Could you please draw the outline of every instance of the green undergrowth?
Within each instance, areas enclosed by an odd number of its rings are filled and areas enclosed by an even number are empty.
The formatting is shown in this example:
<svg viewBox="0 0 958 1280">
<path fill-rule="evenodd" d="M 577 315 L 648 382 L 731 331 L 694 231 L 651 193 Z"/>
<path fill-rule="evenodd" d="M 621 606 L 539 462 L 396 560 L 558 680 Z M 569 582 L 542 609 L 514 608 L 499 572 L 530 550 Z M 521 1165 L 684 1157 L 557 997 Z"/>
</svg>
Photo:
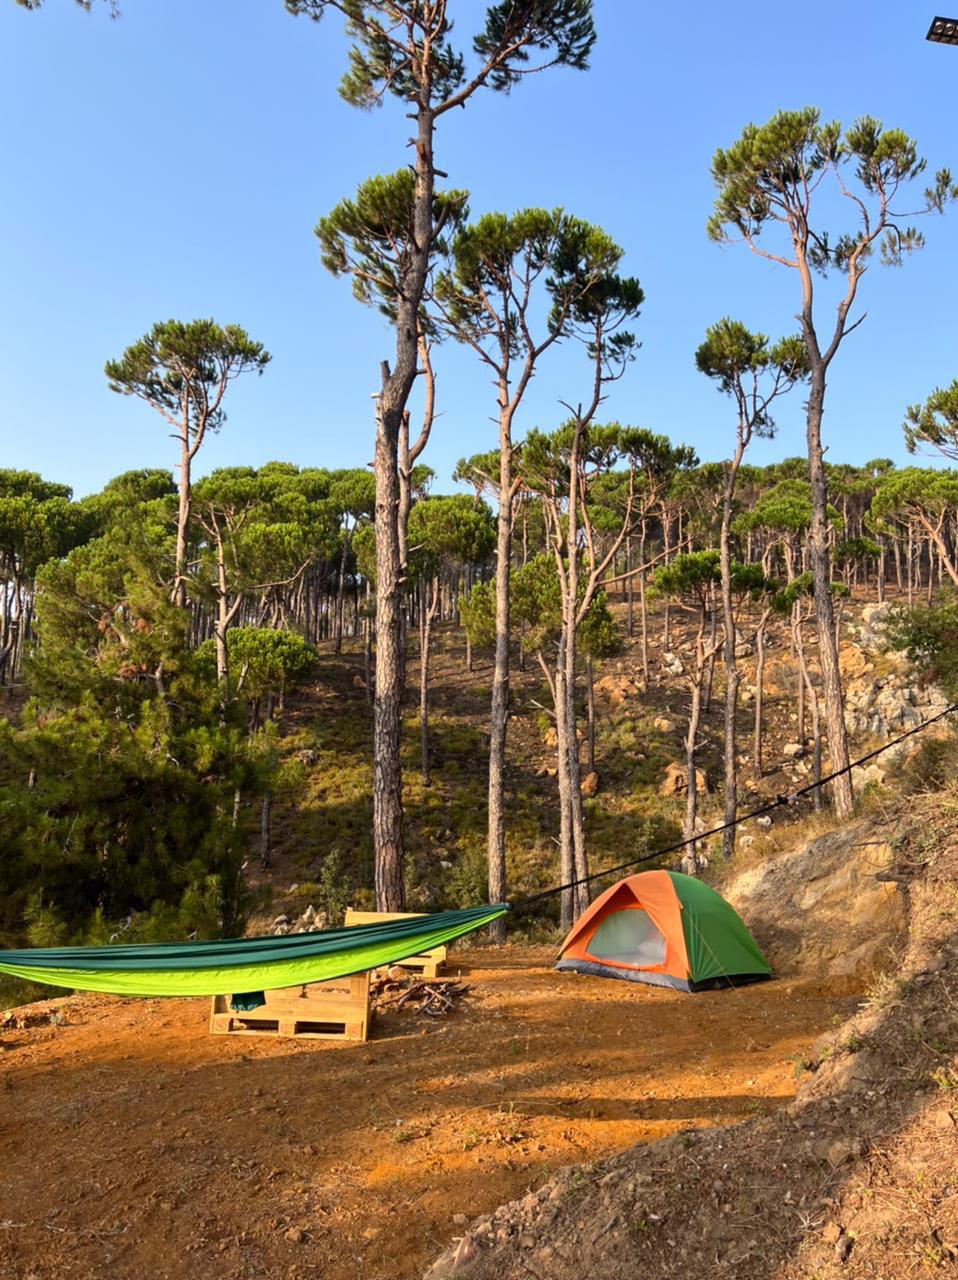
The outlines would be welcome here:
<svg viewBox="0 0 958 1280">
<path fill-rule="evenodd" d="M 281 780 L 274 812 L 274 845 L 290 883 L 298 884 L 294 908 L 308 885 L 307 901 L 336 921 L 348 905 L 372 906 L 372 803 L 371 718 L 368 706 L 358 698 L 341 697 L 315 717 L 303 714 L 281 738 Z M 488 736 L 486 721 L 474 714 L 474 684 L 458 713 L 455 697 L 444 689 L 443 710 L 430 716 L 430 785 L 422 781 L 418 714 L 412 707 L 404 715 L 402 749 L 408 899 L 411 908 L 438 910 L 481 904 L 487 900 L 486 837 Z M 599 793 L 584 801 L 591 868 L 613 866 L 678 839 L 679 815 L 675 801 L 657 794 L 662 772 L 675 757 L 675 746 L 653 728 L 651 711 L 634 717 L 625 709 L 601 709 L 597 722 L 597 769 L 601 779 Z M 552 722 L 535 704 L 544 692 L 534 687 L 518 704 L 510 729 L 506 794 L 507 870 L 512 902 L 558 883 L 558 815 L 553 751 L 543 740 Z M 528 937 L 550 937 L 559 907 L 554 898 L 514 927 Z"/>
</svg>

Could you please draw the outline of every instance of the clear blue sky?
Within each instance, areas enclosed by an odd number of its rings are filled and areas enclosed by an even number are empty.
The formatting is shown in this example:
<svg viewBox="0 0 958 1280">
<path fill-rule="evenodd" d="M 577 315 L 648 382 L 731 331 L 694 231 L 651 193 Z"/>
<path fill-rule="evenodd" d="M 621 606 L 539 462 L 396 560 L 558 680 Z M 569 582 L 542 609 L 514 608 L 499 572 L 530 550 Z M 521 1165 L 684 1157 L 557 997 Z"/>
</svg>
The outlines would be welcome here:
<svg viewBox="0 0 958 1280">
<path fill-rule="evenodd" d="M 405 164 L 408 124 L 395 102 L 368 115 L 346 107 L 336 94 L 347 45 L 336 14 L 318 26 L 288 16 L 278 0 L 122 0 L 122 18 L 110 22 L 104 4 L 85 15 L 69 0 L 49 0 L 33 15 L 4 0 L 0 4 L 0 109 L 4 198 L 0 202 L 0 466 L 30 468 L 88 493 L 122 470 L 176 461 L 160 419 L 141 403 L 110 394 L 101 367 L 160 318 L 206 316 L 244 325 L 275 357 L 263 377 L 234 385 L 224 431 L 202 451 L 202 468 L 283 458 L 301 465 L 362 466 L 372 455 L 371 401 L 379 360 L 391 352 L 385 323 L 352 300 L 348 284 L 324 273 L 312 229 L 317 218 L 368 175 Z M 643 350 L 603 413 L 692 443 L 704 458 L 726 457 L 731 423 L 726 403 L 694 369 L 693 354 L 707 325 L 728 313 L 774 335 L 795 330 L 796 281 L 792 273 L 708 242 L 703 228 L 711 206 L 710 157 L 749 121 L 810 102 L 843 121 L 867 111 L 916 135 L 932 167 L 957 164 L 958 51 L 923 41 L 933 8 L 873 0 L 817 0 L 731 9 L 697 0 L 682 6 L 595 0 L 599 39 L 588 74 L 554 70 L 519 86 L 510 98 L 487 94 L 442 122 L 437 158 L 452 185 L 470 188 L 472 212 L 553 204 L 602 224 L 619 240 L 648 297 L 638 328 Z M 830 377 L 826 432 L 832 460 L 905 459 L 900 426 L 904 406 L 958 375 L 958 208 L 943 218 L 923 219 L 929 247 L 900 271 L 872 270 L 861 293 L 870 317 L 841 352 Z M 470 354 L 446 348 L 436 355 L 442 416 L 426 457 L 444 486 L 458 456 L 494 446 L 492 390 Z M 559 349 L 537 377 L 521 424 L 551 426 L 562 414 L 557 402 L 582 397 L 583 366 L 570 350 Z M 803 451 L 798 397 L 779 417 L 779 437 L 754 449 L 756 463 Z M 473 0 L 453 0 L 460 38 L 471 32 L 483 6 Z"/>
</svg>

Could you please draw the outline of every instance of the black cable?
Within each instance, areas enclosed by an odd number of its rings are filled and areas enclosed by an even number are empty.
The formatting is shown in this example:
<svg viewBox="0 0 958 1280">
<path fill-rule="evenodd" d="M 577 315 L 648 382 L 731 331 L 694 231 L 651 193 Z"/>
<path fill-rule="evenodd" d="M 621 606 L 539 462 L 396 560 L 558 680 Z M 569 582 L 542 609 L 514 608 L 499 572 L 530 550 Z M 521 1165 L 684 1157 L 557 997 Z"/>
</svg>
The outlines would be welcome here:
<svg viewBox="0 0 958 1280">
<path fill-rule="evenodd" d="M 929 727 L 938 721 L 958 711 L 958 704 L 952 704 L 940 713 L 838 770 L 787 795 L 782 796 L 729 822 L 638 858 L 559 885 L 526 898 L 513 907 L 513 916 L 543 899 L 590 882 L 674 853 L 766 814 L 780 807 L 792 805 L 802 796 L 822 787 Z"/>
</svg>

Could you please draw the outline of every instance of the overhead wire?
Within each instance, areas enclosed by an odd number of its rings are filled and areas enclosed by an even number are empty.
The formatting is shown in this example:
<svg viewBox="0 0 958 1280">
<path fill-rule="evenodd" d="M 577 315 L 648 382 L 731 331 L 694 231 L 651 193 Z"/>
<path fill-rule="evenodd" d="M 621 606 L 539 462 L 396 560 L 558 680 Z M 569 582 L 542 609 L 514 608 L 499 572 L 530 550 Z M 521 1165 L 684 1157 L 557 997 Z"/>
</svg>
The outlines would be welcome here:
<svg viewBox="0 0 958 1280">
<path fill-rule="evenodd" d="M 803 796 L 818 790 L 844 775 L 861 766 L 958 711 L 958 704 L 951 704 L 941 712 L 826 776 L 785 795 L 780 796 L 732 820 L 636 858 L 560 884 L 527 897 L 513 905 L 513 915 L 520 913 L 544 899 L 588 883 L 673 854 L 781 808 L 792 806 Z"/>
</svg>

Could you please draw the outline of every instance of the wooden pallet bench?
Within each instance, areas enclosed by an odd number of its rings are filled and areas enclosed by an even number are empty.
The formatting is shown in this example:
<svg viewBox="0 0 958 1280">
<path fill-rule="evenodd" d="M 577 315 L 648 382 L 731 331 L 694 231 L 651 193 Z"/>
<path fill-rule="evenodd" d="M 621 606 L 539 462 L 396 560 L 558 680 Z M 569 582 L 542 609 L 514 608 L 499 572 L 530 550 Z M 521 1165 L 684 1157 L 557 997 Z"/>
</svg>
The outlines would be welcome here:
<svg viewBox="0 0 958 1280">
<path fill-rule="evenodd" d="M 397 967 L 420 974 L 425 978 L 435 978 L 444 970 L 447 958 L 447 950 L 445 946 L 438 946 L 398 962 L 388 967 Z M 344 923 L 346 927 L 375 924 L 393 920 L 420 917 L 427 913 L 384 913 L 358 910 L 347 908 Z"/>
<path fill-rule="evenodd" d="M 231 1011 L 229 995 L 213 996 L 209 1031 L 214 1034 L 253 1035 L 269 1035 L 302 1039 L 315 1038 L 365 1042 L 368 1036 L 370 1013 L 370 974 L 366 972 L 349 977 L 264 992 L 266 1003 L 251 1012 Z"/>
</svg>

